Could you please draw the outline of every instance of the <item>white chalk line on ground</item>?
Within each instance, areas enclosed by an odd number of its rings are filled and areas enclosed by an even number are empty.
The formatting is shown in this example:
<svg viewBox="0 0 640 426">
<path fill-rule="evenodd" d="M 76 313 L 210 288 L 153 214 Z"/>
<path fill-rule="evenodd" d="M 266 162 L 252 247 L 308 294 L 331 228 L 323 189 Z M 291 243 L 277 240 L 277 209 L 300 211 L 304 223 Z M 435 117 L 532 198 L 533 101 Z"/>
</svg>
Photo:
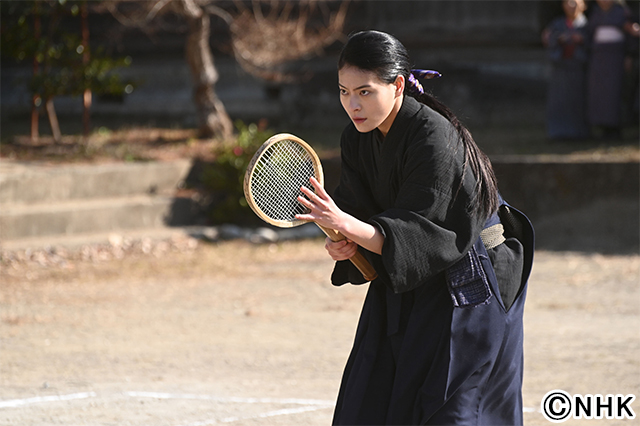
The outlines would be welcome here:
<svg viewBox="0 0 640 426">
<path fill-rule="evenodd" d="M 84 393 L 77 393 L 66 395 L 53 395 L 49 396 L 35 397 L 23 399 L 17 399 L 4 401 L 0 401 L 0 408 L 10 408 L 39 403 L 48 402 L 67 401 L 69 400 L 84 399 L 97 396 L 96 392 L 86 392 Z"/>
<path fill-rule="evenodd" d="M 220 397 L 211 395 L 193 394 L 181 394 L 150 392 L 125 392 L 126 395 L 132 397 L 139 397 L 161 399 L 187 399 L 210 400 L 218 402 L 246 403 L 250 404 L 255 403 L 260 403 L 271 404 L 269 403 L 284 404 L 313 405 L 334 405 L 334 401 L 326 400 L 309 399 L 289 398 L 276 399 L 274 398 L 250 398 L 228 397 Z"/>
<path fill-rule="evenodd" d="M 334 401 L 324 400 L 292 398 L 253 398 L 231 397 L 220 397 L 212 395 L 194 394 L 181 394 L 154 392 L 146 392 L 129 391 L 122 393 L 130 398 L 176 399 L 207 400 L 224 403 L 267 404 L 289 404 L 302 405 L 302 407 L 281 409 L 249 416 L 229 417 L 218 420 L 213 419 L 205 421 L 190 423 L 181 426 L 205 426 L 220 423 L 230 423 L 242 420 L 265 418 L 315 411 L 334 407 Z M 67 401 L 97 397 L 96 392 L 84 392 L 64 395 L 55 395 L 0 401 L 0 408 L 12 408 L 41 403 Z M 540 412 L 540 408 L 532 407 L 524 407 L 523 412 Z"/>
<path fill-rule="evenodd" d="M 288 415 L 327 409 L 334 407 L 334 402 L 327 400 L 288 398 L 275 399 L 273 398 L 251 398 L 229 397 L 220 397 L 211 395 L 193 394 L 180 394 L 149 392 L 125 392 L 125 394 L 131 397 L 162 399 L 178 399 L 207 400 L 225 403 L 239 403 L 254 404 L 258 403 L 271 404 L 290 404 L 303 405 L 302 407 L 294 408 L 288 408 L 266 412 L 248 416 L 233 417 L 229 417 L 218 420 L 214 419 L 190 423 L 181 426 L 206 426 L 221 423 L 230 423 L 242 420 L 246 420 L 273 417 L 283 415 Z"/>
<path fill-rule="evenodd" d="M 291 408 L 272 411 L 249 416 L 233 417 L 229 417 L 218 420 L 213 419 L 208 421 L 196 422 L 178 426 L 206 426 L 221 423 L 230 423 L 242 420 L 246 420 L 273 417 L 283 415 L 296 414 L 306 412 L 317 411 L 319 410 L 333 408 L 333 405 L 325 406 L 316 405 L 314 406 L 307 406 L 296 408 Z"/>
</svg>

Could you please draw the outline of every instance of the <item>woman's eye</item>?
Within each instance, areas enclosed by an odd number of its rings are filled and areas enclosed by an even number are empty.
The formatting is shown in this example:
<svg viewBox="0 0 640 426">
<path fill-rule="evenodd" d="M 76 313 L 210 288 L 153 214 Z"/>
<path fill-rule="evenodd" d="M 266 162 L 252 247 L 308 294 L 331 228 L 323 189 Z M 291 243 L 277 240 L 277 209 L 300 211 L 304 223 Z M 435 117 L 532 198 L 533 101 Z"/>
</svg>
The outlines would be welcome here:
<svg viewBox="0 0 640 426">
<path fill-rule="evenodd" d="M 344 89 L 339 89 L 340 94 L 343 95 L 347 95 L 347 91 Z"/>
<path fill-rule="evenodd" d="M 366 96 L 370 94 L 371 93 L 367 90 L 364 90 L 359 93 L 363 96 Z"/>
</svg>

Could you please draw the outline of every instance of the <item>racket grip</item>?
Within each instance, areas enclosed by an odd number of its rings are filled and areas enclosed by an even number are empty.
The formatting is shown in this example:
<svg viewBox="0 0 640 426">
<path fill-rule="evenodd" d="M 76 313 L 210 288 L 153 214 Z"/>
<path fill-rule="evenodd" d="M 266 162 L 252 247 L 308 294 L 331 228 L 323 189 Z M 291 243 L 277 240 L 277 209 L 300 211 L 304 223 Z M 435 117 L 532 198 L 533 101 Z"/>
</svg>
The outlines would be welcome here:
<svg viewBox="0 0 640 426">
<path fill-rule="evenodd" d="M 377 274 L 374 268 L 359 250 L 349 259 L 368 281 L 372 281 L 377 278 Z M 319 228 L 333 241 L 341 241 L 347 238 L 339 232 L 335 230 L 318 225 Z"/>
</svg>

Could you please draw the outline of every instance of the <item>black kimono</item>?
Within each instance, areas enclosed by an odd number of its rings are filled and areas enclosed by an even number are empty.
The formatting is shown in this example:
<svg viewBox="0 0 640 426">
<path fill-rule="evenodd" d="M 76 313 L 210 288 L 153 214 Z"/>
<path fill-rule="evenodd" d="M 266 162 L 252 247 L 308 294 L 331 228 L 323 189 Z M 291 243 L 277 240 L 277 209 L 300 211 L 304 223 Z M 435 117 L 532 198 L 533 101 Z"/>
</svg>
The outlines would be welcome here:
<svg viewBox="0 0 640 426">
<path fill-rule="evenodd" d="M 345 369 L 334 415 L 334 424 L 394 424 L 399 425 L 432 424 L 439 425 L 522 424 L 522 404 L 523 342 L 522 319 L 527 280 L 532 263 L 533 231 L 525 217 L 505 204 L 491 220 L 473 215 L 468 207 L 476 180 L 469 169 L 463 174 L 464 149 L 451 124 L 438 113 L 406 96 L 403 105 L 385 139 L 377 130 L 364 134 L 358 132 L 352 124 L 345 129 L 342 138 L 342 168 L 340 184 L 333 195 L 337 205 L 346 212 L 379 228 L 385 237 L 381 256 L 364 251 L 380 276 L 370 284 L 357 329 L 354 345 Z M 334 285 L 365 283 L 364 278 L 349 261 L 337 261 L 331 278 Z M 502 218 L 507 241 L 487 251 L 479 236 L 485 225 L 499 223 Z"/>
</svg>

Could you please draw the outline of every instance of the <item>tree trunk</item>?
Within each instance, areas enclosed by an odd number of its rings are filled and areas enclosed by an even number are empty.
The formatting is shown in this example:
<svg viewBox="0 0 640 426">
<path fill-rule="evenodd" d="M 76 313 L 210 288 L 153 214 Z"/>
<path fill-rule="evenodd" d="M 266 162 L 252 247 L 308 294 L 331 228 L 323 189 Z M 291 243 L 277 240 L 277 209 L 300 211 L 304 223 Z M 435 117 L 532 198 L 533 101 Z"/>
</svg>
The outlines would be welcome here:
<svg viewBox="0 0 640 426">
<path fill-rule="evenodd" d="M 90 62 L 89 41 L 89 33 L 88 10 L 87 0 L 85 0 L 81 5 L 81 28 L 83 52 L 82 62 L 85 66 Z M 91 89 L 85 88 L 83 95 L 83 135 L 86 139 L 89 135 L 91 126 L 90 121 L 90 110 L 92 102 L 92 94 Z"/>
<path fill-rule="evenodd" d="M 30 138 L 32 142 L 36 142 L 39 138 L 39 110 L 37 104 L 39 97 L 38 95 L 33 95 L 32 99 L 31 112 L 30 134 Z"/>
<path fill-rule="evenodd" d="M 38 103 L 40 100 L 40 94 L 33 94 L 31 108 L 31 116 L 30 137 L 32 142 L 38 141 L 39 136 L 39 107 Z M 34 36 L 36 40 L 40 40 L 41 30 L 41 22 L 38 2 L 34 2 Z M 33 75 L 36 76 L 39 71 L 39 63 L 34 54 L 33 63 Z"/>
<path fill-rule="evenodd" d="M 194 83 L 194 97 L 197 113 L 199 136 L 203 138 L 217 137 L 227 138 L 232 135 L 232 123 L 222 103 L 215 93 L 214 86 L 218 79 L 218 74 L 215 68 L 209 44 L 210 28 L 210 17 L 191 0 L 181 0 L 182 12 L 189 22 L 189 31 L 186 43 L 186 57 Z"/>
<path fill-rule="evenodd" d="M 52 96 L 45 101 L 45 106 L 49 120 L 50 125 L 54 141 L 58 145 L 61 141 L 61 133 L 57 117 L 54 106 L 53 100 Z"/>
<path fill-rule="evenodd" d="M 92 93 L 90 89 L 85 89 L 83 93 L 83 136 L 88 139 L 91 129 L 91 118 L 90 110 L 92 103 Z"/>
</svg>

